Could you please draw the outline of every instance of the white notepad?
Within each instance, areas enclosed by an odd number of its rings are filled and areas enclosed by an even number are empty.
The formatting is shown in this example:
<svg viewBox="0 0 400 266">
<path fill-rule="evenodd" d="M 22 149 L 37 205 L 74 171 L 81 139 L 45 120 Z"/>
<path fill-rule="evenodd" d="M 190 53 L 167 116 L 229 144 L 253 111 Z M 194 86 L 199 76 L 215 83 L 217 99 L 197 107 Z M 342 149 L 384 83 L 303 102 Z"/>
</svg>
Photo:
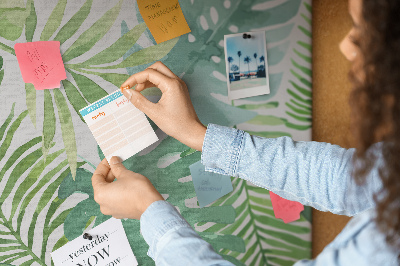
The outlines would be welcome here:
<svg viewBox="0 0 400 266">
<path fill-rule="evenodd" d="M 113 93 L 80 110 L 80 113 L 89 127 L 93 135 L 108 161 L 113 156 L 117 156 L 125 160 L 157 141 L 158 138 L 153 130 L 144 113 L 139 110 L 118 90 Z"/>
</svg>

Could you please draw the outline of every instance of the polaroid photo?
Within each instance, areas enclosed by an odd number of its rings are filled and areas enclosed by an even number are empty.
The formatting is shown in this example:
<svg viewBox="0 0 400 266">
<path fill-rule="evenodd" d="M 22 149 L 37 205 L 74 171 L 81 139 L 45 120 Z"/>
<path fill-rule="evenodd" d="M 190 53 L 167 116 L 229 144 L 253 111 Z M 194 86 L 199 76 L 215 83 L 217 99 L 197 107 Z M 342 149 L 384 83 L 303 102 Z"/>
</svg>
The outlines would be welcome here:
<svg viewBox="0 0 400 266">
<path fill-rule="evenodd" d="M 259 31 L 255 32 L 250 32 L 227 35 L 224 36 L 224 41 L 226 69 L 228 92 L 228 96 L 229 100 L 233 100 L 266 94 L 270 93 L 268 72 L 267 57 L 266 40 L 264 31 Z"/>
</svg>

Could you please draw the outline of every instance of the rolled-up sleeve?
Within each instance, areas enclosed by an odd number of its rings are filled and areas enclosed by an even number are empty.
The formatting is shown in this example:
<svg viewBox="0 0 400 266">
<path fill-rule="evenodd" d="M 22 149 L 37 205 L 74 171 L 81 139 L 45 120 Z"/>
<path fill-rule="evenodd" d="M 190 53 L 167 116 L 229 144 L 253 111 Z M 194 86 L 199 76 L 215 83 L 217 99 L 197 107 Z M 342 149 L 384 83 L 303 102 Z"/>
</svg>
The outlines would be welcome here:
<svg viewBox="0 0 400 266">
<path fill-rule="evenodd" d="M 142 215 L 140 219 L 140 226 L 142 235 L 149 246 L 148 254 L 156 263 L 156 265 L 222 265 L 234 265 L 224 259 L 214 251 L 211 245 L 200 237 L 180 214 L 175 207 L 166 201 L 156 201 L 150 205 Z"/>
<path fill-rule="evenodd" d="M 268 189 L 284 198 L 310 206 L 322 211 L 329 211 L 333 213 L 352 216 L 375 206 L 373 195 L 381 188 L 381 183 L 377 169 L 373 169 L 364 185 L 359 187 L 352 177 L 352 159 L 356 149 L 346 149 L 328 143 L 293 141 L 290 137 L 268 138 L 257 137 L 236 129 L 210 124 L 207 129 L 203 144 L 202 161 L 208 171 L 242 178 L 249 181 L 258 186 Z"/>
</svg>

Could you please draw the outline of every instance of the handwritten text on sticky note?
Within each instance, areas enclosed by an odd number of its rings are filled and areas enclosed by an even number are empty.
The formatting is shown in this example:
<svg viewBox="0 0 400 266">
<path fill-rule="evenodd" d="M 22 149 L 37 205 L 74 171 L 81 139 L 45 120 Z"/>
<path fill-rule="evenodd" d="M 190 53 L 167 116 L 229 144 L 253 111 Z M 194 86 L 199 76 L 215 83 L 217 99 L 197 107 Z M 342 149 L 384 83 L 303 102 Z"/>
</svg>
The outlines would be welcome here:
<svg viewBox="0 0 400 266">
<path fill-rule="evenodd" d="M 41 41 L 37 42 L 18 43 L 14 46 L 16 55 L 24 82 L 33 84 L 36 90 L 60 88 L 60 81 L 66 79 L 66 74 L 60 51 L 60 42 L 56 41 Z"/>
<path fill-rule="evenodd" d="M 179 4 L 178 0 L 138 0 L 137 3 L 141 14 L 144 20 L 150 31 L 157 43 L 160 43 L 174 38 L 190 32 L 191 31 L 182 12 L 181 8 Z"/>
<path fill-rule="evenodd" d="M 190 170 L 195 190 L 200 207 L 203 207 L 209 204 L 223 196 L 232 191 L 233 189 L 230 177 L 210 172 L 206 172 L 204 167 L 200 161 L 190 166 Z"/>
<path fill-rule="evenodd" d="M 300 213 L 304 210 L 304 206 L 301 203 L 287 200 L 272 192 L 270 192 L 270 195 L 275 217 L 281 219 L 286 223 L 292 222 L 297 220 L 300 219 Z"/>
</svg>

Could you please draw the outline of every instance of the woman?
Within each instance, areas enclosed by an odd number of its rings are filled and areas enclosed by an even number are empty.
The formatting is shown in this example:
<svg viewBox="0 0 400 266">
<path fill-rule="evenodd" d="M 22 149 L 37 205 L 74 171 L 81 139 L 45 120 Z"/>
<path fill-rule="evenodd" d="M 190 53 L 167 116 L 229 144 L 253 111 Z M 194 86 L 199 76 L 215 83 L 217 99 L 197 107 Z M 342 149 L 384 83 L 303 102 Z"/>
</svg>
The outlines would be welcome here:
<svg viewBox="0 0 400 266">
<path fill-rule="evenodd" d="M 122 86 L 124 95 L 138 108 L 148 115 L 163 131 L 185 144 L 202 152 L 202 161 L 207 170 L 246 179 L 261 187 L 266 188 L 287 199 L 294 200 L 321 210 L 351 216 L 355 216 L 333 242 L 314 260 L 301 260 L 295 265 L 398 265 L 400 245 L 400 165 L 400 121 L 397 116 L 400 112 L 400 60 L 400 0 L 350 0 L 349 9 L 353 22 L 353 27 L 340 46 L 341 51 L 352 64 L 351 78 L 354 86 L 351 102 L 353 108 L 354 132 L 358 140 L 357 149 L 345 149 L 325 143 L 307 142 L 295 142 L 289 138 L 265 139 L 248 135 L 242 131 L 210 124 L 206 129 L 200 122 L 190 101 L 186 85 L 164 65 L 158 62 L 144 71 L 131 76 Z M 159 265 L 232 265 L 214 252 L 208 243 L 203 241 L 171 205 L 164 200 L 147 178 L 124 168 L 117 157 L 113 157 L 109 165 L 105 160 L 99 165 L 92 178 L 95 197 L 103 213 L 119 218 L 140 219 L 142 235 L 150 246 L 149 254 Z M 154 105 L 141 95 L 140 91 L 153 86 L 159 87 L 162 92 L 161 100 Z M 136 85 L 136 90 L 128 89 Z"/>
</svg>

